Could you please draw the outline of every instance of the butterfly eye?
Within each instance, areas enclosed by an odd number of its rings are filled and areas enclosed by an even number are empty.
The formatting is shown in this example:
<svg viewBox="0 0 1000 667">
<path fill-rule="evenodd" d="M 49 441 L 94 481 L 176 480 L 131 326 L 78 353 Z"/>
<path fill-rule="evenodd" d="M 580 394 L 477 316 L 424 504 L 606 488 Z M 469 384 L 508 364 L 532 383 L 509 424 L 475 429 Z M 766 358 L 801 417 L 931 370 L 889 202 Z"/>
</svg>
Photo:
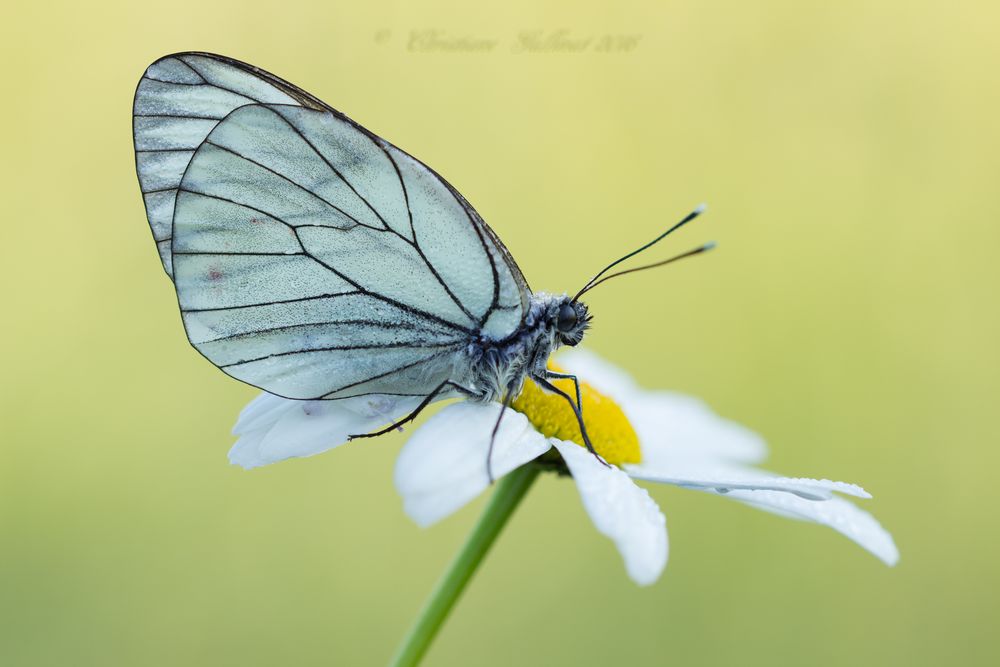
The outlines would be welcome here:
<svg viewBox="0 0 1000 667">
<path fill-rule="evenodd" d="M 569 333 L 578 324 L 578 318 L 576 310 L 571 304 L 567 303 L 560 307 L 557 320 L 557 329 L 562 333 Z"/>
</svg>

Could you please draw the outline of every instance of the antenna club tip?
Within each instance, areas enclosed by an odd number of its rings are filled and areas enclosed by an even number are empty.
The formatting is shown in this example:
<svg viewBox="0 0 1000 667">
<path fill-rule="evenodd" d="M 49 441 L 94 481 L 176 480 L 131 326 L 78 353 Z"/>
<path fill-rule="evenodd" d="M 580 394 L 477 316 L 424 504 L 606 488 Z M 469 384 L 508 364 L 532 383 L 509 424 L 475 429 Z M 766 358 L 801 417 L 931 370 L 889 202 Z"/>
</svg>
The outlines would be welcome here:
<svg viewBox="0 0 1000 667">
<path fill-rule="evenodd" d="M 692 213 L 695 215 L 699 215 L 705 212 L 708 207 L 707 203 L 703 202 L 696 206 Z"/>
<path fill-rule="evenodd" d="M 706 243 L 703 247 L 705 251 L 708 251 L 712 250 L 718 246 L 717 242 L 713 241 L 709 241 L 711 242 Z"/>
</svg>

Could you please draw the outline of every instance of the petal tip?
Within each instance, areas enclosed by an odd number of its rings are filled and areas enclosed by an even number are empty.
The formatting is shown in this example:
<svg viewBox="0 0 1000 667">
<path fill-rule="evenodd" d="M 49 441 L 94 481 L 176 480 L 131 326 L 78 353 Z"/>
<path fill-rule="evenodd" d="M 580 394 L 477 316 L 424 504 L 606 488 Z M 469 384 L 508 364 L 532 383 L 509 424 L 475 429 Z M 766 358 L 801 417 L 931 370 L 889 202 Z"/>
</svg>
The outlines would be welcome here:
<svg viewBox="0 0 1000 667">
<path fill-rule="evenodd" d="M 637 567 L 625 567 L 629 578 L 637 585 L 645 588 L 651 586 L 657 582 L 665 569 L 666 563 L 666 558 L 662 562 L 650 567 L 639 568 Z"/>
<path fill-rule="evenodd" d="M 265 462 L 261 461 L 257 453 L 246 451 L 245 448 L 240 446 L 240 442 L 237 442 L 230 450 L 227 457 L 230 464 L 241 468 L 244 470 L 249 470 L 265 465 Z"/>
<path fill-rule="evenodd" d="M 884 534 L 882 544 L 875 546 L 873 545 L 869 550 L 878 558 L 889 567 L 894 567 L 899 563 L 900 557 L 900 552 L 891 535 L 883 529 Z"/>
</svg>

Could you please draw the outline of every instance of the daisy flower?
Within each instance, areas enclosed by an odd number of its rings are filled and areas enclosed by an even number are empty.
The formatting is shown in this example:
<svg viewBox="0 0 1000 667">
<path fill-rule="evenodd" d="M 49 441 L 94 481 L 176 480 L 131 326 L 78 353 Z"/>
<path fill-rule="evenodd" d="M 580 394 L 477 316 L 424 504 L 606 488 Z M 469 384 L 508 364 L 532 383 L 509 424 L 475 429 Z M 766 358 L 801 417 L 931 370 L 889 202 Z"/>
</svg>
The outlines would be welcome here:
<svg viewBox="0 0 1000 667">
<path fill-rule="evenodd" d="M 755 467 L 767 454 L 762 438 L 742 426 L 717 416 L 699 400 L 668 392 L 642 390 L 626 373 L 589 352 L 574 350 L 561 356 L 561 367 L 580 378 L 583 412 L 588 433 L 603 463 L 584 448 L 576 419 L 562 398 L 542 391 L 530 381 L 502 420 L 493 445 L 491 469 L 497 480 L 525 464 L 573 476 L 584 508 L 598 531 L 611 539 L 620 552 L 629 576 L 641 586 L 656 582 L 667 562 L 668 544 L 665 518 L 655 502 L 634 480 L 668 484 L 724 497 L 776 514 L 832 527 L 889 565 L 897 563 L 899 553 L 891 537 L 872 516 L 841 496 L 871 497 L 858 485 L 821 479 L 781 477 Z M 460 401 L 443 408 L 416 430 L 403 447 L 396 464 L 395 481 L 408 515 L 421 526 L 432 525 L 465 505 L 490 486 L 486 462 L 491 434 L 501 406 Z M 333 401 L 291 401 L 264 393 L 244 408 L 233 431 L 239 438 L 229 455 L 231 461 L 248 469 L 293 457 L 309 456 L 343 444 L 351 434 L 370 432 L 413 411 L 420 399 L 385 396 L 369 396 Z"/>
</svg>

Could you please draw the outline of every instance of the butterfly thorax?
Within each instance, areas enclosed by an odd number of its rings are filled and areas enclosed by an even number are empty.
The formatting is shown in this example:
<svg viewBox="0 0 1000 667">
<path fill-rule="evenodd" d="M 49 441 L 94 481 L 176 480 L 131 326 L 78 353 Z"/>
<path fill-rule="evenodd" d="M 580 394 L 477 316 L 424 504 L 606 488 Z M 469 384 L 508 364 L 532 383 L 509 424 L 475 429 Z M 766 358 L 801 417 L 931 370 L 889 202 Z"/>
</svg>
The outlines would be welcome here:
<svg viewBox="0 0 1000 667">
<path fill-rule="evenodd" d="M 563 345 L 575 346 L 581 341 L 591 319 L 584 304 L 563 295 L 554 295 L 538 292 L 531 296 L 528 312 L 517 329 L 502 340 L 492 340 L 481 335 L 471 341 L 467 349 L 468 362 L 461 379 L 456 380 L 472 391 L 476 400 L 487 401 L 501 400 L 508 394 L 512 397 L 520 393 L 526 377 L 544 374 L 550 355 Z"/>
</svg>

